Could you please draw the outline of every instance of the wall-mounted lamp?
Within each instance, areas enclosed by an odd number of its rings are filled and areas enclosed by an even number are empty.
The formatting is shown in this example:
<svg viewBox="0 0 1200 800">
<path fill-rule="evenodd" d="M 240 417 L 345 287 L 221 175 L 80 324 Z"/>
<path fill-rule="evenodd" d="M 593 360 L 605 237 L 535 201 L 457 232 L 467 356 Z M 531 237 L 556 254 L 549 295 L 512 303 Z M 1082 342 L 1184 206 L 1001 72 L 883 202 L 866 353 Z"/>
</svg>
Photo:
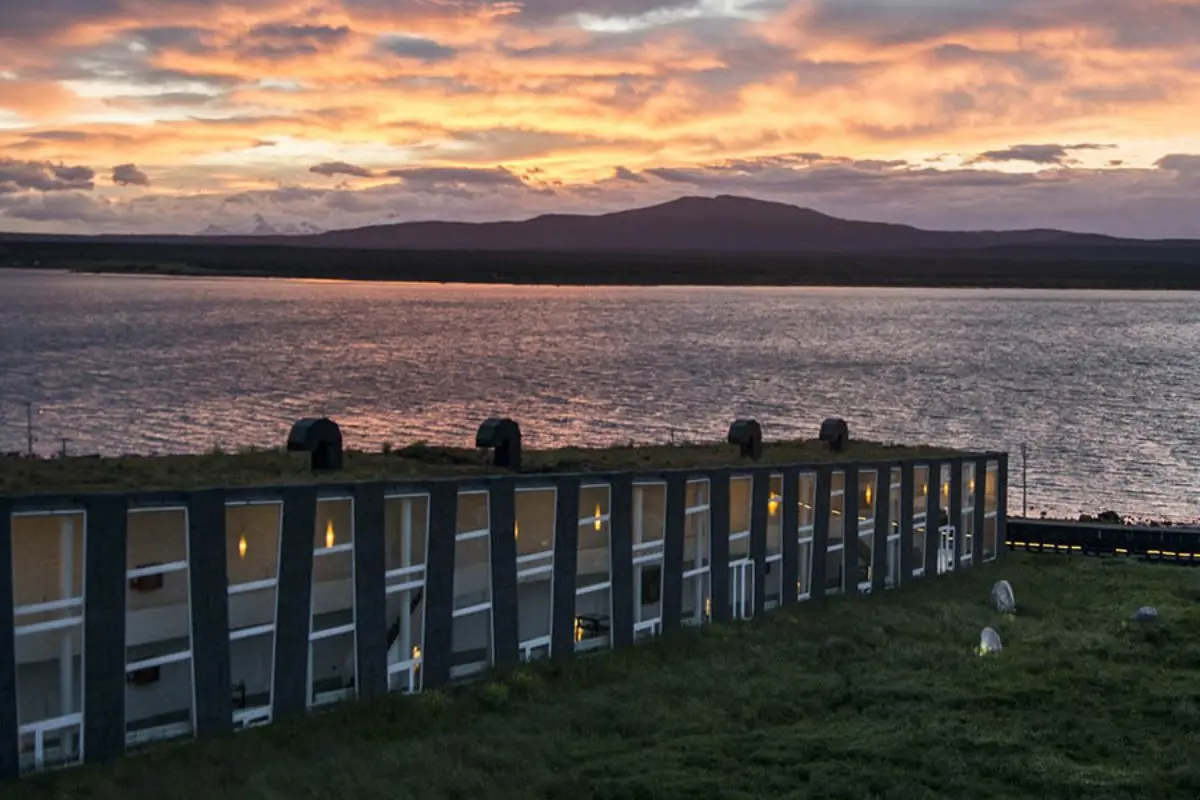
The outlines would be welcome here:
<svg viewBox="0 0 1200 800">
<path fill-rule="evenodd" d="M 756 420 L 750 419 L 738 419 L 731 424 L 728 434 L 728 443 L 738 445 L 741 457 L 756 461 L 761 458 L 763 450 L 762 432 L 760 424 Z"/>
<path fill-rule="evenodd" d="M 325 536 L 325 546 L 328 550 L 333 547 L 335 542 L 335 531 L 334 524 L 331 518 L 327 520 Z"/>
<path fill-rule="evenodd" d="M 476 448 L 489 448 L 493 450 L 493 462 L 495 466 L 506 469 L 520 470 L 522 453 L 520 428 L 516 422 L 507 418 L 489 418 L 478 429 L 476 439 Z"/>
<path fill-rule="evenodd" d="M 292 452 L 311 452 L 311 470 L 316 471 L 335 471 L 343 468 L 343 439 L 339 426 L 329 418 L 320 418 L 308 418 L 297 421 L 292 428 L 287 441 L 287 451 Z"/>
<path fill-rule="evenodd" d="M 777 514 L 780 503 L 780 499 L 779 495 L 773 493 L 769 496 L 768 507 L 769 515 L 773 517 Z"/>
</svg>

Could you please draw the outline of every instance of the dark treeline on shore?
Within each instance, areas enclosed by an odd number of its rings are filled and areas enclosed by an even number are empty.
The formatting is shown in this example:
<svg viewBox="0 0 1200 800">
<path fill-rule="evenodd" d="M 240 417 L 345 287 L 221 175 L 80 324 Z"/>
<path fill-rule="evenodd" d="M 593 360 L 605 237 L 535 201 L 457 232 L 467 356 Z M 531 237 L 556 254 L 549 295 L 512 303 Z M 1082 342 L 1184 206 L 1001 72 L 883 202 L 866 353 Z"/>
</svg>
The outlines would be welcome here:
<svg viewBox="0 0 1200 800">
<path fill-rule="evenodd" d="M 1200 248 L 1013 247 L 966 251 L 941 251 L 876 254 L 820 254 L 646 253 L 515 251 L 493 252 L 467 251 L 348 249 L 184 242 L 116 242 L 93 239 L 27 240 L 0 237 L 0 266 L 92 272 L 468 283 L 577 285 L 850 286 L 1200 290 Z"/>
</svg>

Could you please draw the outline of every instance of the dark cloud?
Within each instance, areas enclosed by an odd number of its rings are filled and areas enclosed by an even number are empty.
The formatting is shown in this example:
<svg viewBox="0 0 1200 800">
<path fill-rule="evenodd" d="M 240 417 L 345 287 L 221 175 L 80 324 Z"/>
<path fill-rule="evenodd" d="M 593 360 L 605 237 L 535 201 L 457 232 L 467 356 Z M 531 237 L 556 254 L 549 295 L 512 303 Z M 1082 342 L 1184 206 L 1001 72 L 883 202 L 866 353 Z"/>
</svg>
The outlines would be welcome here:
<svg viewBox="0 0 1200 800">
<path fill-rule="evenodd" d="M 342 175 L 354 177 L 372 177 L 372 171 L 362 167 L 344 162 L 328 162 L 316 165 L 310 168 L 309 172 L 320 175 L 331 177 L 331 176 Z"/>
<path fill-rule="evenodd" d="M 490 187 L 525 186 L 521 178 L 506 168 L 422 167 L 403 168 L 385 172 L 388 177 L 399 178 L 405 185 L 418 189 L 427 189 L 460 186 L 486 186 Z"/>
<path fill-rule="evenodd" d="M 967 162 L 971 164 L 989 162 L 1026 162 L 1047 165 L 1060 165 L 1071 162 L 1072 151 L 1110 149 L 1113 145 L 1083 143 L 1070 145 L 1056 144 L 1022 144 L 999 150 L 986 151 L 975 156 Z"/>
<path fill-rule="evenodd" d="M 118 218 L 112 209 L 88 196 L 77 193 L 17 197 L 10 202 L 0 202 L 0 213 L 7 217 L 37 222 L 50 222 L 63 221 L 97 223 L 106 223 Z"/>
<path fill-rule="evenodd" d="M 113 183 L 122 186 L 150 186 L 150 178 L 133 164 L 129 163 L 113 167 L 111 179 Z"/>
<path fill-rule="evenodd" d="M 619 180 L 640 183 L 645 183 L 646 179 L 634 172 L 623 166 L 617 166 L 614 171 L 613 178 Z"/>
<path fill-rule="evenodd" d="M 415 59 L 425 63 L 431 63 L 453 59 L 457 52 L 454 48 L 444 46 L 433 40 L 414 36 L 389 36 L 380 39 L 379 44 L 380 49 L 395 56 L 410 59 Z"/>
<path fill-rule="evenodd" d="M 4 193 L 10 193 L 22 190 L 49 192 L 73 190 L 90 190 L 94 188 L 95 171 L 87 167 L 58 165 L 47 162 L 21 161 L 0 157 L 0 187 L 5 187 Z"/>
<path fill-rule="evenodd" d="M 247 36 L 239 38 L 231 49 L 244 56 L 269 60 L 314 55 L 333 48 L 347 40 L 351 34 L 350 27 L 344 26 L 265 24 L 253 28 Z"/>
<path fill-rule="evenodd" d="M 1182 175 L 1193 175 L 1200 176 L 1200 155 L 1186 154 L 1169 154 L 1157 160 L 1154 165 L 1162 170 L 1172 171 Z"/>
</svg>

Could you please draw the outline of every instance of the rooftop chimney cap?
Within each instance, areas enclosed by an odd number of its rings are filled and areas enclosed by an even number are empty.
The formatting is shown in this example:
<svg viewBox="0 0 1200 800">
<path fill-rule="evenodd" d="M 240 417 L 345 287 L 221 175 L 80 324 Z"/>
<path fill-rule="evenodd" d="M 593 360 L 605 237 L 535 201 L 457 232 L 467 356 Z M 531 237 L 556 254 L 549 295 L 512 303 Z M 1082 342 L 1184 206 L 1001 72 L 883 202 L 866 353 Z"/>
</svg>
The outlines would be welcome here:
<svg viewBox="0 0 1200 800">
<path fill-rule="evenodd" d="M 483 421 L 476 434 L 476 447 L 493 449 L 493 464 L 500 468 L 516 470 L 521 469 L 521 432 L 518 423 L 509 418 L 498 418 L 494 417 Z"/>
<path fill-rule="evenodd" d="M 819 436 L 819 440 L 829 443 L 831 450 L 842 451 L 847 447 L 850 437 L 847 423 L 841 417 L 831 417 L 824 420 L 821 424 Z"/>
<path fill-rule="evenodd" d="M 763 449 L 762 432 L 760 424 L 755 419 L 738 419 L 731 424 L 728 435 L 728 442 L 739 446 L 740 453 L 742 457 L 757 461 L 761 458 Z"/>
<path fill-rule="evenodd" d="M 311 466 L 314 471 L 327 470 L 340 470 L 343 465 L 343 436 L 336 422 L 326 417 L 301 419 L 294 424 L 287 439 L 287 451 L 292 452 L 311 452 Z"/>
</svg>

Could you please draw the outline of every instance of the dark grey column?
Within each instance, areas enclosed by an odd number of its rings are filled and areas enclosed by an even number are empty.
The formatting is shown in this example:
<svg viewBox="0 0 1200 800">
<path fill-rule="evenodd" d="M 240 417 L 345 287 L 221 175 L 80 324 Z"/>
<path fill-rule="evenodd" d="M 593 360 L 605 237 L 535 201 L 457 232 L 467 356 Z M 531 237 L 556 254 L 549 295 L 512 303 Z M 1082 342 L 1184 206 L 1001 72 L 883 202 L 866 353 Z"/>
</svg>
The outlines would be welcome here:
<svg viewBox="0 0 1200 800">
<path fill-rule="evenodd" d="M 814 601 L 822 599 L 825 595 L 827 575 L 829 528 L 831 501 L 832 467 L 826 465 L 817 468 L 814 505 L 813 555 L 810 597 Z"/>
<path fill-rule="evenodd" d="M 662 591 L 663 632 L 675 631 L 681 628 L 682 590 L 682 570 L 686 508 L 687 475 L 673 474 L 667 477 L 666 500 L 666 514 L 664 538 L 664 555 Z"/>
<path fill-rule="evenodd" d="M 309 693 L 308 676 L 314 536 L 316 523 L 317 495 L 315 485 L 289 487 L 282 492 L 284 500 L 278 586 L 273 708 L 274 718 L 280 718 L 307 711 Z"/>
<path fill-rule="evenodd" d="M 997 499 L 997 539 L 996 543 L 997 557 L 1007 549 L 1005 544 L 1007 535 L 1008 481 L 1008 456 L 1006 452 L 998 456 Z"/>
<path fill-rule="evenodd" d="M 197 736 L 207 736 L 232 730 L 232 717 L 228 599 L 225 495 L 221 489 L 190 492 L 187 496 L 189 529 L 188 533 L 191 597 L 196 726 Z"/>
<path fill-rule="evenodd" d="M 551 654 L 554 659 L 568 659 L 574 655 L 574 627 L 576 603 L 576 579 L 577 573 L 581 483 L 579 477 L 569 476 L 556 479 L 557 497 L 553 562 L 554 566 L 553 581 Z"/>
<path fill-rule="evenodd" d="M 633 591 L 632 539 L 633 488 L 632 475 L 615 475 L 610 482 L 610 518 L 612 573 L 612 597 L 613 617 L 611 631 L 613 647 L 617 648 L 632 645 L 634 620 Z"/>
<path fill-rule="evenodd" d="M 354 574 L 355 586 L 356 662 L 357 668 L 356 689 L 358 698 L 369 698 L 385 694 L 388 690 L 387 667 L 387 627 L 385 597 L 385 504 L 382 483 L 356 484 L 354 491 Z"/>
<path fill-rule="evenodd" d="M 885 466 L 876 471 L 875 521 L 872 554 L 872 577 L 871 581 L 872 593 L 880 593 L 886 590 L 886 577 L 891 566 L 887 563 L 888 553 L 888 539 L 891 530 L 890 507 L 891 481 L 891 466 Z"/>
<path fill-rule="evenodd" d="M 19 773 L 19 758 L 18 711 L 16 689 L 13 586 L 13 566 L 11 522 L 12 504 L 7 499 L 0 497 L 0 780 L 17 777 Z"/>
<path fill-rule="evenodd" d="M 955 527 L 954 546 L 954 570 L 961 569 L 961 556 L 963 551 L 962 498 L 964 488 L 963 483 L 963 459 L 953 459 L 951 463 L 950 498 L 950 523 Z"/>
<path fill-rule="evenodd" d="M 493 654 L 494 664 L 502 667 L 517 664 L 519 657 L 518 606 L 515 525 L 515 484 L 513 478 L 500 478 L 493 481 L 490 488 L 489 517 L 492 588 Z"/>
<path fill-rule="evenodd" d="M 904 462 L 901 467 L 901 488 L 900 549 L 900 586 L 912 583 L 913 579 L 913 569 L 917 566 L 913 563 L 914 509 L 915 485 L 914 464 L 910 462 Z"/>
<path fill-rule="evenodd" d="M 783 473 L 783 482 L 781 524 L 782 550 L 781 605 L 790 605 L 798 601 L 798 530 L 799 508 L 798 482 L 800 472 L 797 467 L 787 467 Z"/>
<path fill-rule="evenodd" d="M 107 761 L 119 757 L 125 750 L 125 625 L 127 501 L 126 495 L 89 495 L 85 502 L 86 515 L 85 598 L 84 643 L 86 650 L 83 660 L 84 732 L 85 760 L 90 763 Z"/>
<path fill-rule="evenodd" d="M 729 560 L 730 509 L 730 491 L 731 471 L 726 468 L 710 472 L 710 584 L 712 619 L 717 622 L 725 622 L 731 619 Z"/>
<path fill-rule="evenodd" d="M 983 564 L 984 533 L 986 510 L 986 488 L 988 459 L 984 457 L 975 460 L 974 522 L 974 545 L 972 555 L 972 564 L 976 566 Z"/>
<path fill-rule="evenodd" d="M 925 577 L 937 577 L 937 568 L 938 552 L 940 548 L 940 536 L 938 532 L 941 509 L 942 462 L 937 460 L 928 462 L 927 471 L 926 525 L 926 538 L 924 552 L 925 559 L 924 572 Z"/>
<path fill-rule="evenodd" d="M 844 475 L 844 515 L 843 592 L 847 594 L 857 594 L 858 544 L 858 494 L 859 488 L 858 465 L 843 465 Z"/>
<path fill-rule="evenodd" d="M 771 473 L 766 469 L 756 469 L 752 474 L 752 479 L 749 552 L 753 563 L 754 585 L 753 602 L 754 606 L 753 615 L 757 617 L 765 612 L 766 566 L 766 530 L 769 513 L 768 509 Z"/>
<path fill-rule="evenodd" d="M 422 665 L 422 687 L 429 689 L 438 689 L 448 684 L 452 652 L 452 616 L 454 589 L 455 541 L 457 527 L 458 489 L 456 482 L 436 483 L 430 491 L 430 513 L 426 576 L 424 636 L 425 644 Z"/>
</svg>

